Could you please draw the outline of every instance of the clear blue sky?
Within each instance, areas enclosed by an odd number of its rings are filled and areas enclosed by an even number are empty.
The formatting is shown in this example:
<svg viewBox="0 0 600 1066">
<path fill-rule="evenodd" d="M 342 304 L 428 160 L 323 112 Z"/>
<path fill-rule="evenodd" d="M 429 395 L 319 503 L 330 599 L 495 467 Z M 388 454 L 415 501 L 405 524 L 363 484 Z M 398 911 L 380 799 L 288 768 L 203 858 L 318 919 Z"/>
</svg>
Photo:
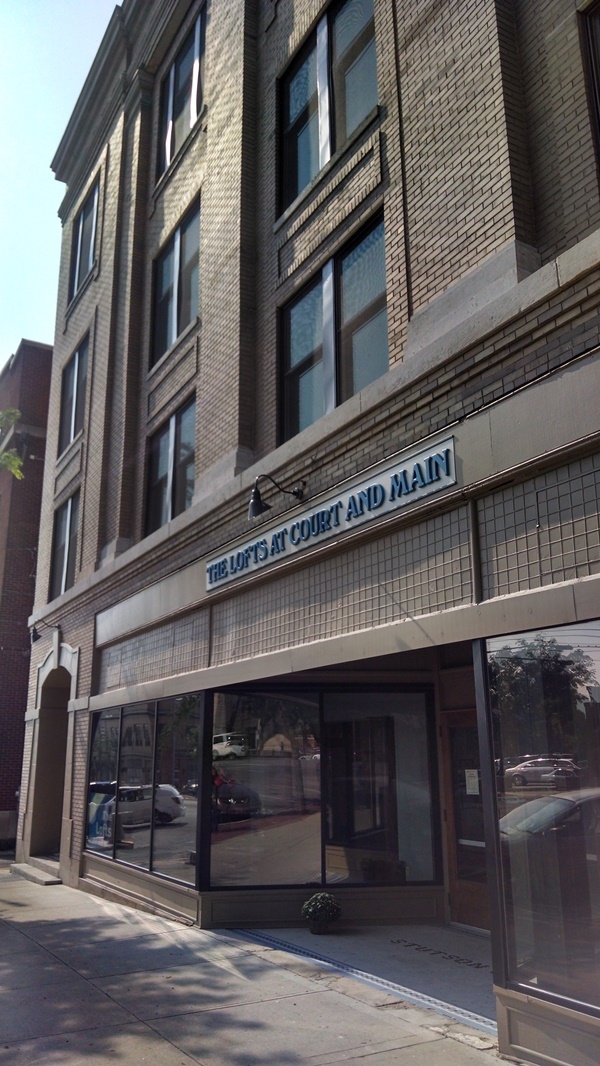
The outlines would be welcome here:
<svg viewBox="0 0 600 1066">
<path fill-rule="evenodd" d="M 66 187 L 55 180 L 50 164 L 118 0 L 0 0 L 0 39 L 2 46 L 0 77 L 0 369 L 24 338 L 53 344 L 61 229 L 57 213 Z"/>
</svg>

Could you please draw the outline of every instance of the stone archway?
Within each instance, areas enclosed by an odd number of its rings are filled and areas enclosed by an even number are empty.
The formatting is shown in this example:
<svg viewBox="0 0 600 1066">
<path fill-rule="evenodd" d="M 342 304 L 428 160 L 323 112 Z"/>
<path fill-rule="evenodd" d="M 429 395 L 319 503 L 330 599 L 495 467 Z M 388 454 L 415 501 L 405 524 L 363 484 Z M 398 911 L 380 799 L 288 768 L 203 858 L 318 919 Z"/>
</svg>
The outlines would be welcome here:
<svg viewBox="0 0 600 1066">
<path fill-rule="evenodd" d="M 70 694 L 71 677 L 63 667 L 52 671 L 41 689 L 41 703 L 39 710 L 35 764 L 33 775 L 33 798 L 31 824 L 30 856 L 58 858 L 60 853 L 68 725 L 67 706 Z"/>
<path fill-rule="evenodd" d="M 37 690 L 35 711 L 28 717 L 32 726 L 30 751 L 25 753 L 24 768 L 29 760 L 29 772 L 24 782 L 25 790 L 22 848 L 22 861 L 28 858 L 60 859 L 61 867 L 68 867 L 70 852 L 70 806 L 72 767 L 72 741 L 73 717 L 68 704 L 75 699 L 78 659 L 78 651 L 61 642 L 59 627 L 54 632 L 53 647 L 37 670 Z"/>
</svg>

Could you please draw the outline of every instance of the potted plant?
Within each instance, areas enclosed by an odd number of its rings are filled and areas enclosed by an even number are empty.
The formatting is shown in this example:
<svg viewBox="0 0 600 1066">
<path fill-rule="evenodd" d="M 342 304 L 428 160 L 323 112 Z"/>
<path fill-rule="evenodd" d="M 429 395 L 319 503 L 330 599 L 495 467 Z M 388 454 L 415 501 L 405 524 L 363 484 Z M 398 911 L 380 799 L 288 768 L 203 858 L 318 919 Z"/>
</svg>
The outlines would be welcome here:
<svg viewBox="0 0 600 1066">
<path fill-rule="evenodd" d="M 330 923 L 338 919 L 341 914 L 341 907 L 332 894 L 325 892 L 317 892 L 302 905 L 301 916 L 308 920 L 310 931 L 315 934 L 327 933 Z"/>
</svg>

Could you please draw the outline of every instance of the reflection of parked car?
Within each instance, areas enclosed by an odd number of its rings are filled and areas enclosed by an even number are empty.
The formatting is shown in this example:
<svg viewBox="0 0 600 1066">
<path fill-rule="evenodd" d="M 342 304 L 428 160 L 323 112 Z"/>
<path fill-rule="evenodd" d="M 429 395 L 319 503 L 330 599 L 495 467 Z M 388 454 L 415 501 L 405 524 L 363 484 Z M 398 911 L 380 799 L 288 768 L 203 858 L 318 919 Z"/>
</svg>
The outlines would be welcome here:
<svg viewBox="0 0 600 1066">
<path fill-rule="evenodd" d="M 173 821 L 185 814 L 185 804 L 183 798 L 173 786 L 159 784 L 154 791 L 151 785 L 121 785 L 118 791 L 118 814 L 123 825 L 145 824 L 152 820 L 153 802 L 153 790 L 154 792 L 154 816 L 156 821 L 165 823 Z M 97 807 L 104 806 L 108 819 L 114 814 L 116 783 L 112 782 L 92 782 L 89 787 L 89 804 Z"/>
<path fill-rule="evenodd" d="M 250 818 L 260 813 L 262 804 L 259 794 L 252 788 L 231 778 L 227 779 L 218 772 L 213 772 L 213 792 L 212 815 L 213 829 L 217 829 L 220 822 Z"/>
<path fill-rule="evenodd" d="M 247 752 L 246 738 L 243 734 L 229 733 L 213 735 L 213 759 L 224 758 L 240 758 L 246 756 Z"/>
<path fill-rule="evenodd" d="M 553 884 L 548 870 L 557 870 L 564 876 L 563 891 L 570 899 L 579 893 L 583 898 L 589 889 L 590 877 L 595 881 L 600 855 L 600 788 L 587 788 L 529 800 L 516 807 L 499 820 L 500 840 L 506 871 L 510 878 L 512 895 L 515 902 L 527 906 L 547 902 L 548 886 Z"/>
<path fill-rule="evenodd" d="M 541 783 L 552 784 L 555 779 L 551 779 L 547 776 L 557 770 L 566 773 L 577 774 L 578 769 L 573 761 L 568 759 L 562 759 L 539 757 L 524 761 L 510 768 L 505 774 L 506 781 L 517 788 L 528 784 Z"/>
<path fill-rule="evenodd" d="M 190 780 L 182 787 L 181 791 L 182 795 L 186 795 L 190 796 L 197 797 L 198 793 L 198 780 Z"/>
</svg>

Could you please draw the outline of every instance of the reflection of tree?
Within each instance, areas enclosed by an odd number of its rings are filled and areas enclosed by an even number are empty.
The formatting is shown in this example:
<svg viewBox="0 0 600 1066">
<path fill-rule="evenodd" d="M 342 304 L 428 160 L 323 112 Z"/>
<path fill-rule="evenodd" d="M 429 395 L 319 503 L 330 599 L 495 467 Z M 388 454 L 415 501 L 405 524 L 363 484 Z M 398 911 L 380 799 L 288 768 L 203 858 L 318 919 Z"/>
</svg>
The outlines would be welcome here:
<svg viewBox="0 0 600 1066">
<path fill-rule="evenodd" d="M 230 694 L 225 697 L 225 731 L 243 733 L 247 738 L 250 747 L 262 750 L 267 742 L 277 736 L 282 736 L 289 741 L 289 750 L 306 751 L 308 737 L 319 738 L 319 706 L 312 695 L 305 699 L 274 695 L 243 693 L 238 696 Z"/>
<path fill-rule="evenodd" d="M 584 701 L 587 697 L 586 687 L 595 683 L 594 661 L 580 649 L 558 643 L 556 639 L 537 634 L 532 640 L 522 638 L 490 655 L 489 668 L 491 703 L 496 727 L 502 731 L 502 750 L 505 756 L 529 754 L 557 753 L 582 754 L 585 747 L 586 718 Z"/>
</svg>

